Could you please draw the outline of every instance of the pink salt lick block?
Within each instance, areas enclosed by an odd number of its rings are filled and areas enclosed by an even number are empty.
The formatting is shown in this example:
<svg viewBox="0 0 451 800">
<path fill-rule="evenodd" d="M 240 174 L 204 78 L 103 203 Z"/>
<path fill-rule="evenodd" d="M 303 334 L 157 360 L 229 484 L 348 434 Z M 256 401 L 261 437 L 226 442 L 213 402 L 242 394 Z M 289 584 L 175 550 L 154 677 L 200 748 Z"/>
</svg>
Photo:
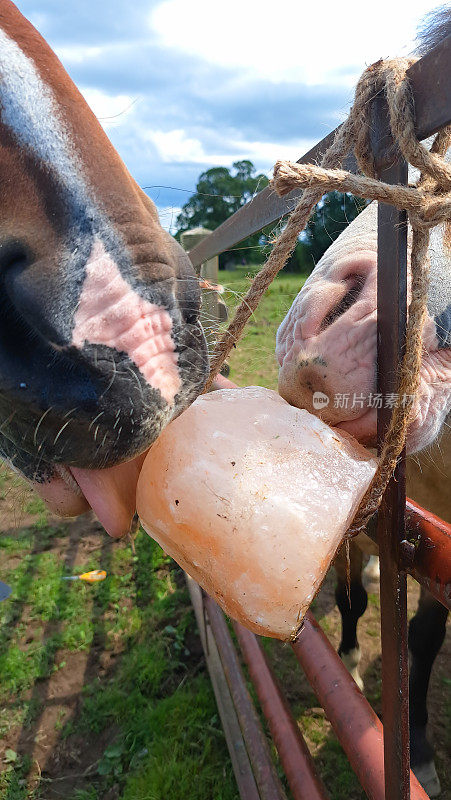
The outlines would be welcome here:
<svg viewBox="0 0 451 800">
<path fill-rule="evenodd" d="M 254 632 L 286 641 L 296 635 L 304 615 L 316 593 L 377 467 L 377 461 L 349 435 L 328 426 L 307 411 L 292 407 L 273 391 L 258 386 L 242 389 L 220 390 L 201 397 L 165 429 L 146 457 L 138 482 L 137 509 L 145 529 L 219 604 L 225 612 Z"/>
</svg>

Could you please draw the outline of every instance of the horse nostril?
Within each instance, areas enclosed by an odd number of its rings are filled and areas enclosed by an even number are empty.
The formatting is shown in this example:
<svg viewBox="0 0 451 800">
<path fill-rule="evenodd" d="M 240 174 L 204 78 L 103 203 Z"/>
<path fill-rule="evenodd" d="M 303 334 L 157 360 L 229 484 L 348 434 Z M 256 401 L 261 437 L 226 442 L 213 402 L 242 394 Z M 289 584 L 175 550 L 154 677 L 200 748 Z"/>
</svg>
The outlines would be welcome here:
<svg viewBox="0 0 451 800">
<path fill-rule="evenodd" d="M 0 342 L 5 351 L 21 349 L 25 348 L 23 352 L 28 352 L 27 344 L 31 333 L 29 326 L 19 313 L 16 307 L 15 299 L 11 284 L 16 272 L 26 268 L 29 261 L 29 250 L 20 241 L 10 240 L 0 244 Z"/>
<path fill-rule="evenodd" d="M 27 268 L 30 263 L 31 257 L 30 251 L 25 244 L 17 240 L 10 240 L 0 243 L 0 281 L 1 303 L 11 304 L 11 308 L 15 308 L 16 304 L 16 300 L 14 288 L 15 280 Z"/>
<path fill-rule="evenodd" d="M 28 247 L 22 242 L 14 240 L 10 240 L 0 244 L 0 275 L 4 277 L 6 271 L 11 269 L 12 267 L 21 268 L 25 267 L 29 261 L 30 257 L 30 253 Z"/>
<path fill-rule="evenodd" d="M 346 291 L 342 298 L 328 313 L 324 318 L 320 326 L 320 333 L 328 327 L 339 317 L 345 313 L 357 300 L 362 290 L 365 283 L 365 277 L 360 275 L 349 275 L 344 281 L 346 287 Z"/>
</svg>

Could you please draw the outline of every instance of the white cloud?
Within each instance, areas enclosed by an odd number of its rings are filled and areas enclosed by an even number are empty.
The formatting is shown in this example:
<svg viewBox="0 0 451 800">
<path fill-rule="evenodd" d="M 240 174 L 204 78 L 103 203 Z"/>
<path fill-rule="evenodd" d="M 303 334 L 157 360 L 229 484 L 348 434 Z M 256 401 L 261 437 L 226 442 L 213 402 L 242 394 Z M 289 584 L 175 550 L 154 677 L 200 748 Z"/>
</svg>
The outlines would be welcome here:
<svg viewBox="0 0 451 800">
<path fill-rule="evenodd" d="M 77 64 L 81 64 L 90 59 L 96 58 L 108 51 L 109 48 L 104 46 L 91 46 L 76 44 L 72 45 L 66 45 L 55 47 L 55 52 L 63 63 Z"/>
<path fill-rule="evenodd" d="M 199 56 L 212 64 L 228 67 L 239 67 L 249 74 L 272 81 L 302 82 L 309 85 L 330 84 L 351 86 L 365 66 L 382 57 L 405 55 L 412 49 L 417 25 L 421 19 L 431 8 L 430 0 L 379 0 L 375 9 L 359 0 L 348 0 L 345 4 L 332 0 L 323 0 L 321 4 L 287 0 L 275 6 L 273 0 L 230 0 L 225 4 L 204 0 L 164 0 L 150 14 L 149 23 L 164 45 L 192 55 Z"/>
<path fill-rule="evenodd" d="M 321 4 L 298 0 L 285 0 L 277 5 L 271 0 L 227 0 L 226 4 L 208 0 L 138 0 L 135 17 L 125 0 L 114 0 L 114 17 L 105 17 L 106 0 L 92 3 L 88 13 L 82 13 L 76 0 L 66 0 L 62 5 L 48 0 L 15 0 L 40 28 L 67 67 L 138 183 L 146 185 L 159 208 L 164 226 L 169 228 L 195 185 L 199 172 L 220 164 L 230 168 L 233 162 L 245 158 L 252 160 L 259 172 L 269 171 L 277 158 L 295 159 L 312 147 L 311 135 L 318 141 L 345 118 L 353 84 L 365 65 L 379 58 L 411 51 L 415 27 L 431 6 L 431 0 L 379 0 L 374 8 L 360 0 L 322 0 Z M 432 0 L 434 6 L 445 0 Z"/>
<path fill-rule="evenodd" d="M 308 151 L 315 144 L 315 140 L 309 140 L 300 138 L 295 145 L 283 145 L 279 143 L 271 142 L 252 141 L 248 142 L 242 141 L 236 141 L 232 143 L 242 151 L 238 155 L 233 155 L 233 161 L 242 158 L 247 158 L 257 163 L 273 165 L 278 159 L 284 159 L 296 161 L 299 157 Z"/>
<path fill-rule="evenodd" d="M 110 95 L 98 89 L 89 87 L 79 89 L 90 107 L 101 123 L 104 129 L 107 130 L 112 127 L 117 127 L 126 121 L 132 112 L 137 99 L 127 94 Z"/>
<path fill-rule="evenodd" d="M 186 135 L 182 128 L 169 131 L 153 130 L 147 130 L 144 135 L 147 140 L 153 143 L 162 162 L 167 163 L 189 163 L 214 166 L 220 165 L 229 166 L 235 161 L 242 159 L 249 159 L 257 164 L 272 165 L 278 159 L 296 159 L 314 145 L 313 141 L 300 139 L 296 146 L 292 145 L 283 145 L 271 142 L 249 141 L 230 138 L 220 140 L 216 152 L 207 152 L 201 140 Z"/>
<path fill-rule="evenodd" d="M 207 163 L 207 158 L 200 140 L 187 136 L 183 129 L 168 130 L 170 131 L 152 130 L 147 130 L 144 137 L 153 143 L 161 160 L 165 163 L 183 163 L 187 162 L 200 163 Z"/>
</svg>

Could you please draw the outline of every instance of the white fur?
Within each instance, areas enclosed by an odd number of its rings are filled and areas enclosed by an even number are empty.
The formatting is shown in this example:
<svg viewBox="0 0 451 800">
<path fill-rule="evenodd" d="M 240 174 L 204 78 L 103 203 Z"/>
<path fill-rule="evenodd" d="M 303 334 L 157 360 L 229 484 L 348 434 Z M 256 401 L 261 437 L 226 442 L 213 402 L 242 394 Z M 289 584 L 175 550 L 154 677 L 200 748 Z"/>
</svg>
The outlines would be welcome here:
<svg viewBox="0 0 451 800">
<path fill-rule="evenodd" d="M 359 647 L 351 649 L 348 653 L 341 653 L 341 659 L 350 674 L 362 692 L 364 689 L 364 684 L 358 668 L 359 663 L 361 659 L 361 652 Z"/>
<path fill-rule="evenodd" d="M 371 554 L 369 560 L 362 573 L 362 583 L 367 592 L 373 593 L 377 593 L 379 590 L 380 570 L 379 565 L 379 557 Z"/>
<path fill-rule="evenodd" d="M 19 45 L 0 28 L 0 93 L 1 119 L 10 130 L 18 142 L 44 163 L 50 166 L 57 174 L 63 185 L 70 186 L 72 190 L 85 193 L 85 185 L 80 177 L 82 170 L 67 130 L 59 115 L 58 107 L 50 87 L 44 83 L 33 62 L 21 49 Z"/>
</svg>

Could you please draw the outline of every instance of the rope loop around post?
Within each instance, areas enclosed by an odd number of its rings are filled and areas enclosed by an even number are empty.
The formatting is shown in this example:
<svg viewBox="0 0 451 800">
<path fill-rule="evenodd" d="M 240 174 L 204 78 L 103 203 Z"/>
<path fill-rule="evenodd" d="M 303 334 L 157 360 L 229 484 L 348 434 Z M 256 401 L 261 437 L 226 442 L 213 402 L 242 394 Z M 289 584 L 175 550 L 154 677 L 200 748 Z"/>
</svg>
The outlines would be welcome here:
<svg viewBox="0 0 451 800">
<path fill-rule="evenodd" d="M 278 237 L 266 262 L 255 278 L 213 353 L 209 376 L 204 391 L 208 390 L 228 355 L 240 338 L 248 320 L 257 307 L 265 291 L 285 264 L 294 249 L 299 235 L 306 225 L 314 208 L 326 191 L 336 190 L 351 193 L 363 198 L 386 203 L 407 211 L 412 230 L 411 271 L 411 299 L 409 303 L 405 353 L 400 370 L 398 395 L 416 398 L 419 386 L 422 351 L 422 335 L 426 314 L 429 267 L 428 256 L 429 232 L 432 227 L 444 223 L 448 229 L 451 223 L 451 166 L 444 157 L 451 143 L 451 126 L 441 129 L 429 150 L 416 139 L 413 96 L 406 72 L 416 59 L 399 58 L 379 61 L 367 68 L 357 83 L 354 102 L 347 119 L 339 129 L 332 144 L 323 157 L 320 166 L 279 161 L 275 165 L 272 186 L 281 197 L 296 188 L 304 190 L 284 229 Z M 419 170 L 420 177 L 415 187 L 390 185 L 378 180 L 370 139 L 371 121 L 371 100 L 383 93 L 387 99 L 392 137 L 404 159 Z M 358 534 L 377 510 L 405 443 L 406 435 L 414 403 L 395 407 L 382 446 L 378 469 L 370 486 L 363 498 L 348 532 L 349 537 Z M 361 174 L 355 175 L 341 169 L 344 158 L 353 149 Z"/>
</svg>

